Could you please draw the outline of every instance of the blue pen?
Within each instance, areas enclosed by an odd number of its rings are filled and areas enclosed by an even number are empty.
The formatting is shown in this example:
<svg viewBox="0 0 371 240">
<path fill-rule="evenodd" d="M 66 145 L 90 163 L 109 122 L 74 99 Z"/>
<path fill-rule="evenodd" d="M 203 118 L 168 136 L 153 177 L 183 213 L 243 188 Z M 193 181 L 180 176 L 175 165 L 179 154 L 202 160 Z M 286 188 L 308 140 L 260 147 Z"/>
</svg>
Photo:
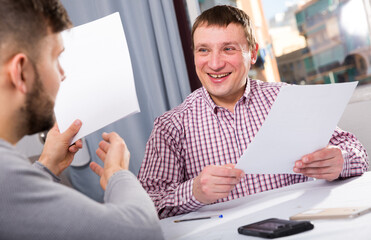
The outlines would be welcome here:
<svg viewBox="0 0 371 240">
<path fill-rule="evenodd" d="M 202 220 L 206 219 L 219 218 L 223 218 L 223 215 L 215 215 L 211 216 L 207 216 L 203 217 L 191 218 L 185 219 L 175 220 L 174 223 L 184 222 L 187 221 Z"/>
</svg>

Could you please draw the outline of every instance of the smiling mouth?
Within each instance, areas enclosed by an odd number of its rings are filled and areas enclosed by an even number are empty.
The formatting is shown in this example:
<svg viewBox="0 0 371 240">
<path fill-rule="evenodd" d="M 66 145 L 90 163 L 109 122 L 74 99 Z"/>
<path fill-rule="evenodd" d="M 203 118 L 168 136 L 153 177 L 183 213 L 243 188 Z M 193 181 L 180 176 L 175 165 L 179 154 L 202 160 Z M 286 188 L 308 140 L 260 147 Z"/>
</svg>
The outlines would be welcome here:
<svg viewBox="0 0 371 240">
<path fill-rule="evenodd" d="M 231 74 L 232 73 L 218 74 L 212 74 L 208 73 L 209 76 L 216 79 L 220 79 L 225 77 Z"/>
</svg>

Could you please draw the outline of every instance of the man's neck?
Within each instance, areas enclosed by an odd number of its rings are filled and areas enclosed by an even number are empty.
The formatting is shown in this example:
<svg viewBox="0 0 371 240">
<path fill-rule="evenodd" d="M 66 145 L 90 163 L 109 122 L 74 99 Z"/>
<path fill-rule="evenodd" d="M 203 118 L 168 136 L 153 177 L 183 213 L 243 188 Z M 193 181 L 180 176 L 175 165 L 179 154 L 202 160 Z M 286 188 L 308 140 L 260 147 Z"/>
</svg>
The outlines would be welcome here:
<svg viewBox="0 0 371 240">
<path fill-rule="evenodd" d="M 227 109 L 231 112 L 234 113 L 234 110 L 235 106 L 237 103 L 241 98 L 244 94 L 245 92 L 245 88 L 243 88 L 243 90 L 239 95 L 228 97 L 223 98 L 212 96 L 209 92 L 209 94 L 211 98 L 214 102 L 215 104 L 219 106 Z"/>
<path fill-rule="evenodd" d="M 8 132 L 4 132 L 0 130 L 0 139 L 2 139 L 8 142 L 13 145 L 16 145 L 17 143 L 21 138 L 15 136 Z"/>
<path fill-rule="evenodd" d="M 20 133 L 17 129 L 17 117 L 8 114 L 3 112 L 0 112 L 0 138 L 8 142 L 13 145 L 15 145 L 24 135 Z"/>
</svg>

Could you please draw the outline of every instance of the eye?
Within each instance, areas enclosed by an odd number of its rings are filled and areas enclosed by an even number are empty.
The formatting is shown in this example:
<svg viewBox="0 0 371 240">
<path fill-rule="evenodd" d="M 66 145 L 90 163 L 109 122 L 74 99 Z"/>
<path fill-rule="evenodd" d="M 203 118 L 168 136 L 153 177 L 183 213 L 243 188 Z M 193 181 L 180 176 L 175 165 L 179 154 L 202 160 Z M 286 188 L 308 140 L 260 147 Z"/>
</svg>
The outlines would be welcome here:
<svg viewBox="0 0 371 240">
<path fill-rule="evenodd" d="M 237 49 L 231 46 L 228 46 L 224 48 L 224 51 L 232 51 Z"/>
<path fill-rule="evenodd" d="M 209 51 L 205 48 L 200 48 L 196 50 L 198 51 L 196 52 L 205 53 Z"/>
</svg>

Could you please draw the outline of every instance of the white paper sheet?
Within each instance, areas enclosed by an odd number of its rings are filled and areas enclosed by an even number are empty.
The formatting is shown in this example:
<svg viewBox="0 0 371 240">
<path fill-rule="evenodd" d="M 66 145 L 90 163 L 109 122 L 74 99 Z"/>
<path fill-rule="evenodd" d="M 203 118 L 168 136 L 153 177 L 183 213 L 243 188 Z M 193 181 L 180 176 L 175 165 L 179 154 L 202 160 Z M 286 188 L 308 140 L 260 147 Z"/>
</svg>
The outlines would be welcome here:
<svg viewBox="0 0 371 240">
<path fill-rule="evenodd" d="M 358 82 L 320 85 L 299 86 L 297 85 L 282 87 L 278 96 L 261 128 L 247 148 L 235 168 L 243 169 L 246 173 L 276 174 L 281 173 L 294 173 L 293 169 L 295 161 L 308 154 L 327 146 L 339 120 Z"/>
<path fill-rule="evenodd" d="M 72 123 L 75 119 L 80 119 L 83 124 L 79 132 L 72 141 L 73 142 L 109 124 L 126 116 L 140 111 L 135 88 L 131 62 L 126 40 L 119 13 L 115 13 L 108 16 L 63 32 L 62 35 L 64 42 L 65 50 L 60 59 L 61 66 L 63 67 L 67 78 L 62 83 L 56 100 L 55 109 L 56 119 L 61 132 L 65 131 Z"/>
</svg>

